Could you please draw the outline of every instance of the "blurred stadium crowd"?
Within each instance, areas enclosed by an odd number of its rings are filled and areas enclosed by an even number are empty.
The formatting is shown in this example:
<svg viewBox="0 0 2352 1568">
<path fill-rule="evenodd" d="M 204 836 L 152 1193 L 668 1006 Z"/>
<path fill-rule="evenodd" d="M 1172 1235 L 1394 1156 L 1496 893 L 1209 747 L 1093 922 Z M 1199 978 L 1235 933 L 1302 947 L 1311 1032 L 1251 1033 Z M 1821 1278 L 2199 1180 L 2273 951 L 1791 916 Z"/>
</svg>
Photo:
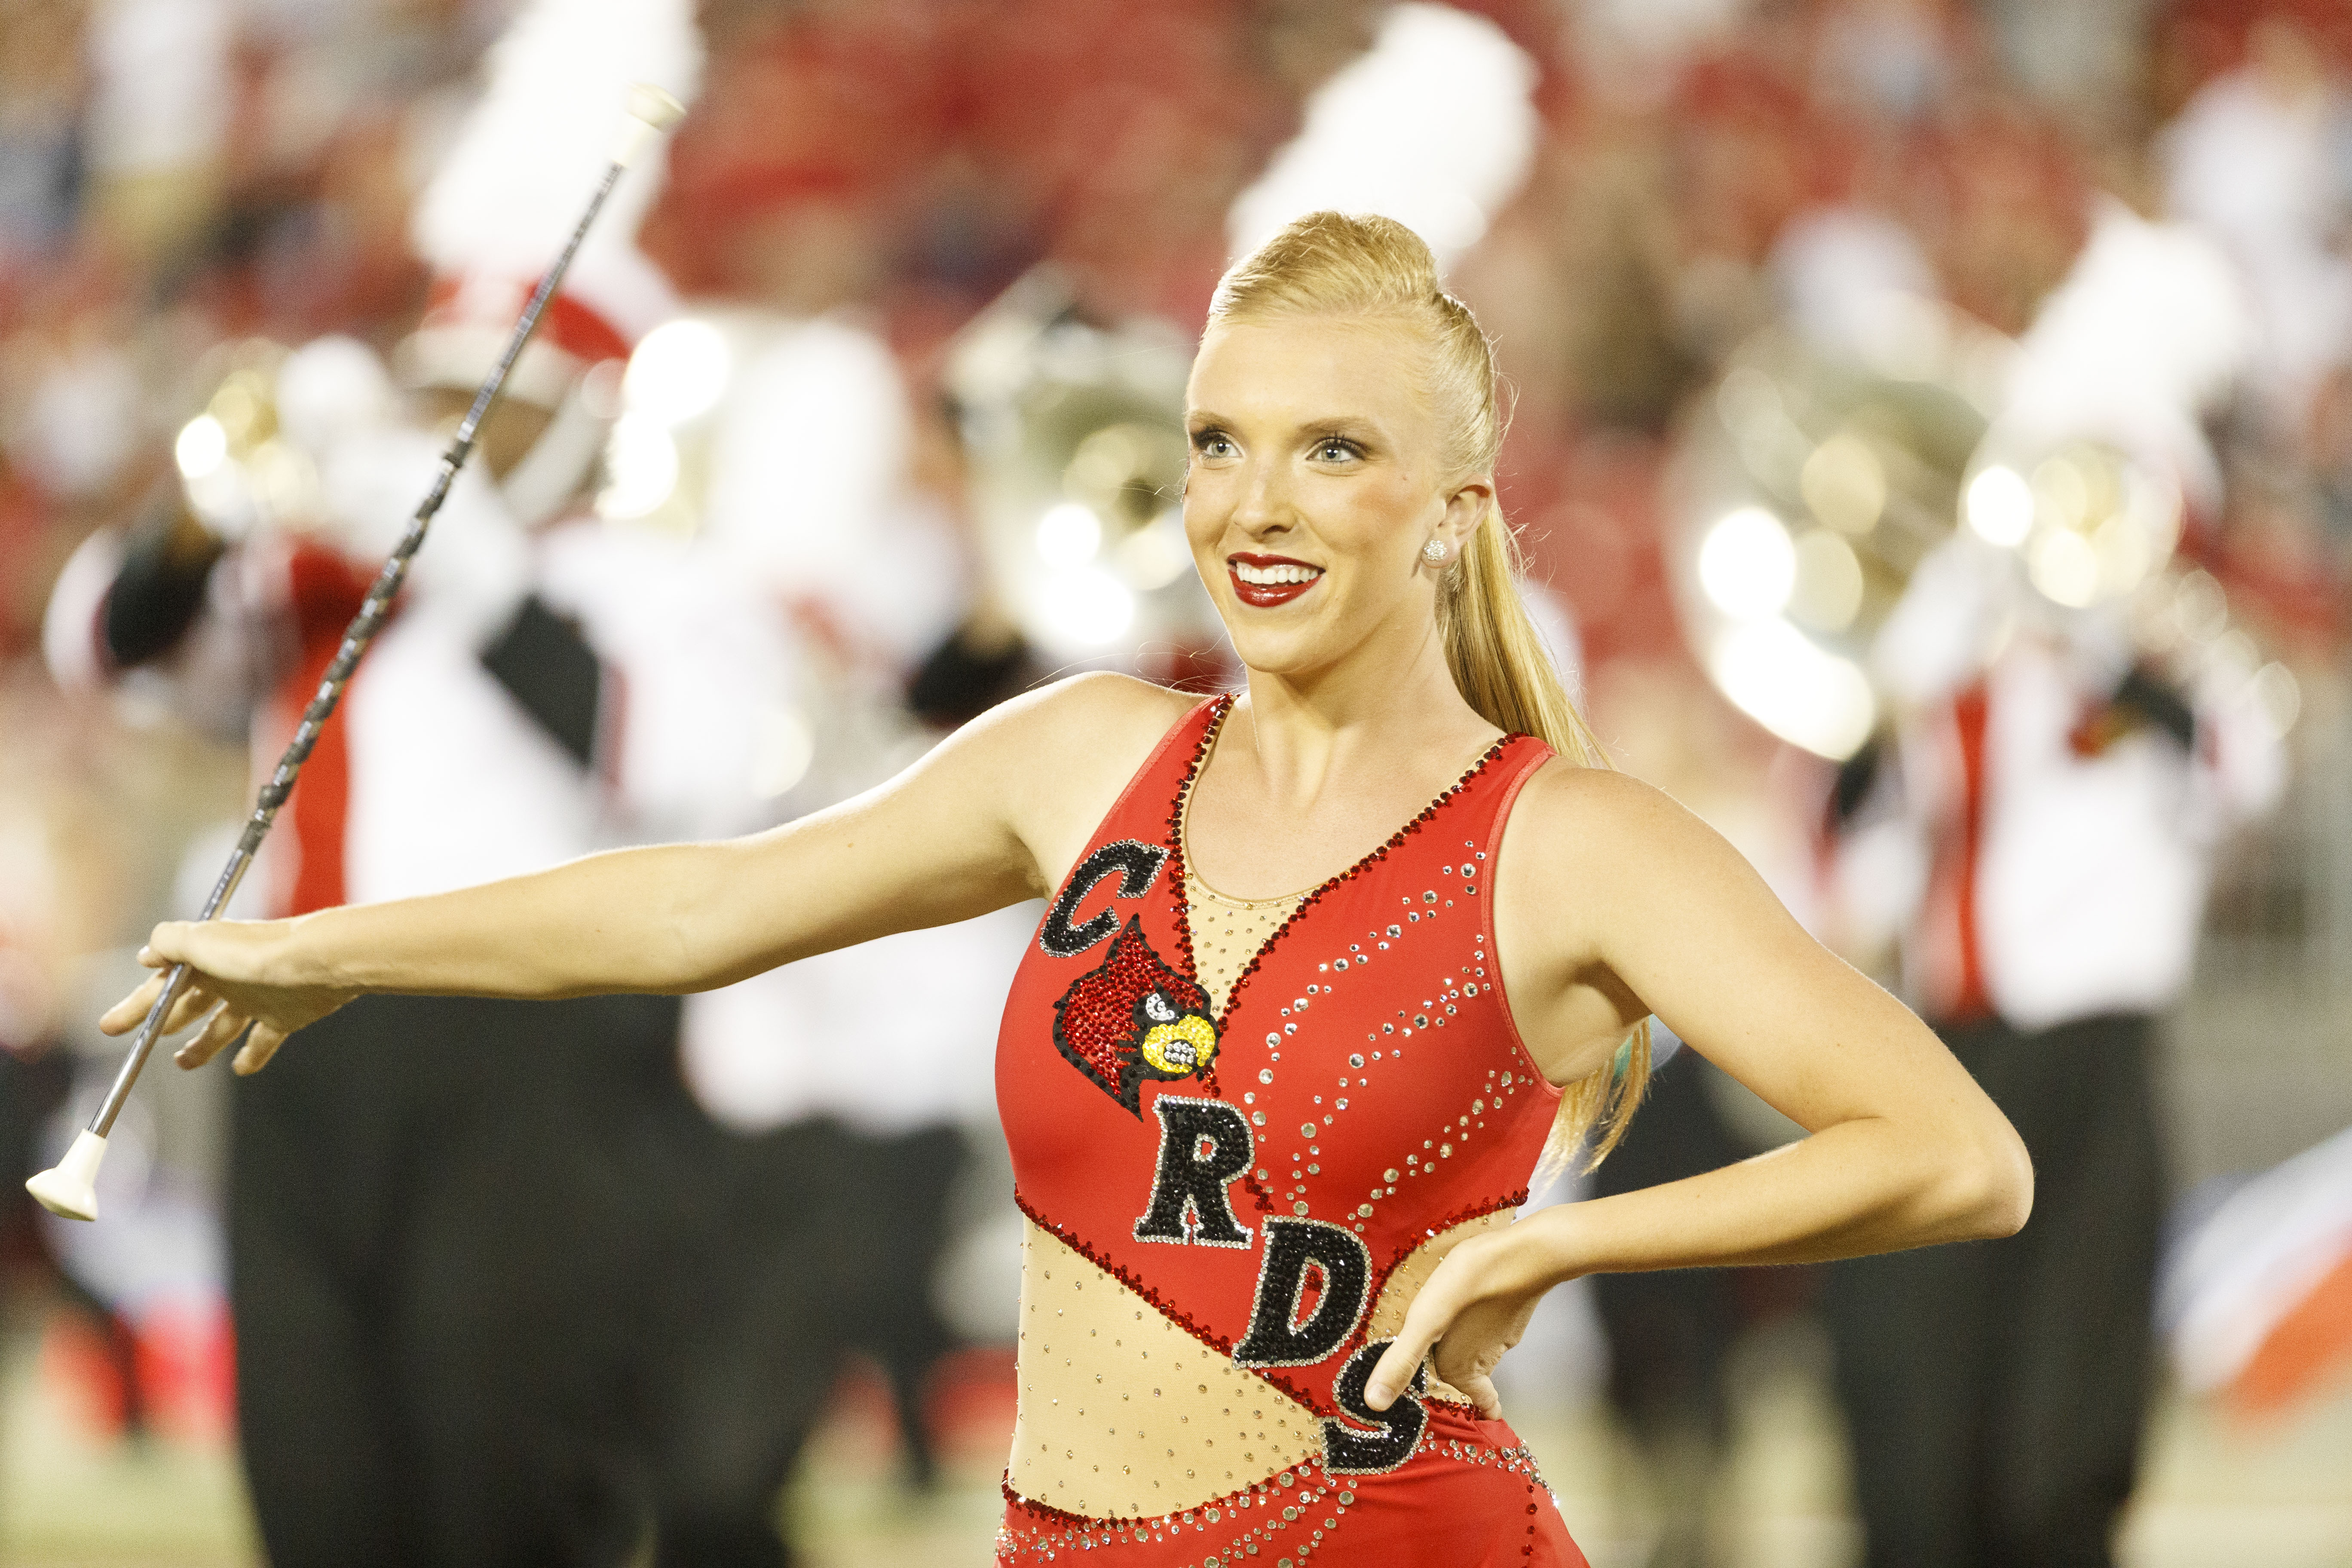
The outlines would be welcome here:
<svg viewBox="0 0 2352 1568">
<path fill-rule="evenodd" d="M 2099 351 L 2206 329 L 2223 339 L 2184 435 L 2148 437 L 2186 499 L 2168 581 L 2221 605 L 2286 766 L 2275 816 L 2218 850 L 2205 963 L 2173 1037 L 2181 1229 L 2241 1196 L 2227 1173 L 2273 1166 L 2352 1122 L 2341 960 L 2352 937 L 2352 768 L 2342 668 L 2352 525 L 2352 8 L 2319 0 L 1465 0 L 1532 60 L 1533 142 L 1523 181 L 1468 229 L 1450 278 L 1497 339 L 1515 401 L 1502 492 L 1601 734 L 1624 762 L 1723 827 L 1804 917 L 1832 926 L 1838 833 L 1868 787 L 1853 742 L 1808 750 L 1742 711 L 1695 615 L 1690 433 L 1760 333 L 1870 347 L 1855 302 L 1887 294 L 1942 303 L 1967 329 L 2027 340 L 2116 212 L 2193 238 L 2225 276 L 2186 324 L 2160 293 Z M 774 389 L 716 418 L 805 417 L 768 466 L 679 441 L 632 448 L 621 419 L 600 480 L 604 526 L 692 534 L 749 483 L 776 533 L 756 554 L 827 563 L 769 605 L 801 709 L 748 740 L 755 806 L 717 824 L 737 827 L 837 798 L 999 695 L 1079 662 L 1216 679 L 1214 638 L 1131 618 L 1041 631 L 993 550 L 975 321 L 1087 320 L 1123 334 L 1095 353 L 1153 366 L 1197 331 L 1248 195 L 1391 18 L 1371 0 L 703 0 L 704 86 L 637 238 L 710 336 L 668 335 L 639 393 L 710 353 L 752 363 L 793 323 L 839 323 Z M 0 1160 L 46 1163 L 111 1053 L 88 1025 L 149 922 L 189 908 L 247 790 L 247 710 L 135 678 L 93 685 L 49 607 L 69 558 L 204 468 L 184 437 L 257 351 L 344 333 L 390 361 L 415 329 L 435 276 L 412 238 L 412 212 L 478 92 L 482 56 L 513 15 L 500 0 L 0 0 Z M 230 1416 L 217 1100 L 173 1088 L 148 1136 L 166 1182 L 129 1259 L 10 1206 L 5 1259 L 50 1333 L 41 1375 L 94 1388 L 101 1419 L 218 1440 Z M 2172 1311 L 2190 1380 L 2273 1407 L 2306 1396 L 2352 1337 L 2352 1274 L 2302 1320 L 2310 1342 L 2246 1384 L 2255 1345 L 2214 1350 L 2213 1300 L 2310 1299 L 2313 1277 L 2208 1258 L 2182 1262 Z M 919 1142 L 922 1128 L 985 1126 L 986 1073 L 967 1068 L 868 1131 L 919 1165 L 940 1223 L 1001 1240 L 1010 1214 L 988 1162 Z M 692 1051 L 704 1107 L 739 1128 L 853 1110 L 857 1089 Z M 856 1000 L 887 978 L 847 973 L 783 1001 L 809 1038 L 857 1031 Z M 2352 1254 L 2340 1152 L 2295 1231 L 2280 1256 Z M 983 1343 L 1009 1327 L 1008 1273 L 936 1247 L 978 1308 L 947 1329 Z M 1751 1280 L 1732 1314 L 1767 1319 L 1810 1296 Z M 766 1028 L 751 1003 L 703 1035 Z M 926 997 L 968 983 L 960 949 Z M 811 471 L 831 453 L 870 483 Z M 987 1017 L 951 1039 L 984 1056 Z"/>
</svg>

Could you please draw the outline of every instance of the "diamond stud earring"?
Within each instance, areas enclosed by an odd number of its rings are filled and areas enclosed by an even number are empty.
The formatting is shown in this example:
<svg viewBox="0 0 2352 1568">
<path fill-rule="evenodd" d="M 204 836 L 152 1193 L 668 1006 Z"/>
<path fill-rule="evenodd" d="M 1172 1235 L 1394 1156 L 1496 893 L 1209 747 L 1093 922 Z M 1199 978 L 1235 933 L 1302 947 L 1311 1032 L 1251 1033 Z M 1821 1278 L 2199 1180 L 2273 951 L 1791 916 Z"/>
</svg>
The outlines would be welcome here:
<svg viewBox="0 0 2352 1568">
<path fill-rule="evenodd" d="M 1424 561 L 1432 564 L 1443 563 L 1447 559 L 1448 552 L 1446 545 L 1439 539 L 1433 538 L 1424 544 L 1421 552 Z"/>
</svg>

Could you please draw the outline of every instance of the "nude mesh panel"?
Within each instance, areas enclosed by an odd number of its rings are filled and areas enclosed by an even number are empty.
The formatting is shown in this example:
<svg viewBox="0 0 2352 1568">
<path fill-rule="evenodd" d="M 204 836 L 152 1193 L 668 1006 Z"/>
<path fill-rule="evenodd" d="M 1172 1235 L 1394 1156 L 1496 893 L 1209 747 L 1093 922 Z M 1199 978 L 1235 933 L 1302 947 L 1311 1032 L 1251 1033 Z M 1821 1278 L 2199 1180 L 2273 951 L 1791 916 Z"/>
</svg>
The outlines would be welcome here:
<svg viewBox="0 0 2352 1568">
<path fill-rule="evenodd" d="M 1255 1374 L 1239 1368 L 1067 1245 L 1032 1224 L 1025 1226 L 1019 1360 L 1021 1394 L 1008 1479 L 1014 1492 L 1067 1511 L 1095 1517 L 1155 1515 L 1210 1502 L 1321 1453 L 1321 1425 L 1314 1413 Z"/>
<path fill-rule="evenodd" d="M 1211 996 L 1213 1006 L 1222 1014 L 1244 967 L 1297 910 L 1305 893 L 1280 900 L 1247 901 L 1228 899 L 1209 887 L 1188 870 L 1185 878 L 1191 942 L 1193 949 L 1195 977 Z"/>
</svg>

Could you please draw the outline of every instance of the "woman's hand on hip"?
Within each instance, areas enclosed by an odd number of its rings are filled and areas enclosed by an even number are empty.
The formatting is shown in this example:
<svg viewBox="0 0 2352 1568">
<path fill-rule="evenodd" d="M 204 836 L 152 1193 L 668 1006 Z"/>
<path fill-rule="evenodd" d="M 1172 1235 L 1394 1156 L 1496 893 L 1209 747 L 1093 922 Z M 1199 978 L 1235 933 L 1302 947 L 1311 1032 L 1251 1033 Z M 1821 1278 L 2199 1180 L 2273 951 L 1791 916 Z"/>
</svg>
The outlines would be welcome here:
<svg viewBox="0 0 2352 1568">
<path fill-rule="evenodd" d="M 167 1037 L 202 1019 L 202 1029 L 176 1051 L 175 1059 L 184 1069 L 203 1067 L 232 1041 L 246 1038 L 232 1065 L 240 1075 L 259 1071 L 288 1037 L 361 994 L 360 990 L 320 984 L 304 972 L 293 950 L 293 921 L 255 921 L 164 922 L 156 926 L 138 958 L 146 966 L 165 972 L 174 963 L 187 963 L 193 973 L 161 1030 Z M 113 1006 L 99 1021 L 103 1033 L 121 1036 L 137 1029 L 167 982 L 167 973 L 158 973 Z"/>
<path fill-rule="evenodd" d="M 1506 1352 L 1520 1341 L 1538 1301 L 1558 1279 L 1542 1268 L 1525 1222 L 1464 1239 L 1447 1254 L 1412 1300 L 1397 1334 L 1369 1379 L 1368 1399 L 1376 1409 L 1386 1409 L 1409 1383 L 1424 1355 L 1431 1355 L 1434 1378 L 1468 1396 L 1483 1417 L 1496 1418 L 1501 1405 L 1490 1375 Z"/>
</svg>

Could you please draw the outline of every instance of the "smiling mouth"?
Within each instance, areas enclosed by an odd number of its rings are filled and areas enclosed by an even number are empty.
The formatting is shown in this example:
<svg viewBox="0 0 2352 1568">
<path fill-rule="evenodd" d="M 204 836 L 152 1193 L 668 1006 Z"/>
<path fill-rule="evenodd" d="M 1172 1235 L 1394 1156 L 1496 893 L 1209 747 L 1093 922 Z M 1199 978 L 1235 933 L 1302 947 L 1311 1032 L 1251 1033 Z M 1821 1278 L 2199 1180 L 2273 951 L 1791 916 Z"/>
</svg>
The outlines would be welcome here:
<svg viewBox="0 0 2352 1568">
<path fill-rule="evenodd" d="M 1323 568 L 1287 558 L 1250 554 L 1236 554 L 1228 558 L 1229 577 L 1237 597 L 1245 604 L 1263 608 L 1286 604 L 1310 591 L 1324 574 Z"/>
</svg>

